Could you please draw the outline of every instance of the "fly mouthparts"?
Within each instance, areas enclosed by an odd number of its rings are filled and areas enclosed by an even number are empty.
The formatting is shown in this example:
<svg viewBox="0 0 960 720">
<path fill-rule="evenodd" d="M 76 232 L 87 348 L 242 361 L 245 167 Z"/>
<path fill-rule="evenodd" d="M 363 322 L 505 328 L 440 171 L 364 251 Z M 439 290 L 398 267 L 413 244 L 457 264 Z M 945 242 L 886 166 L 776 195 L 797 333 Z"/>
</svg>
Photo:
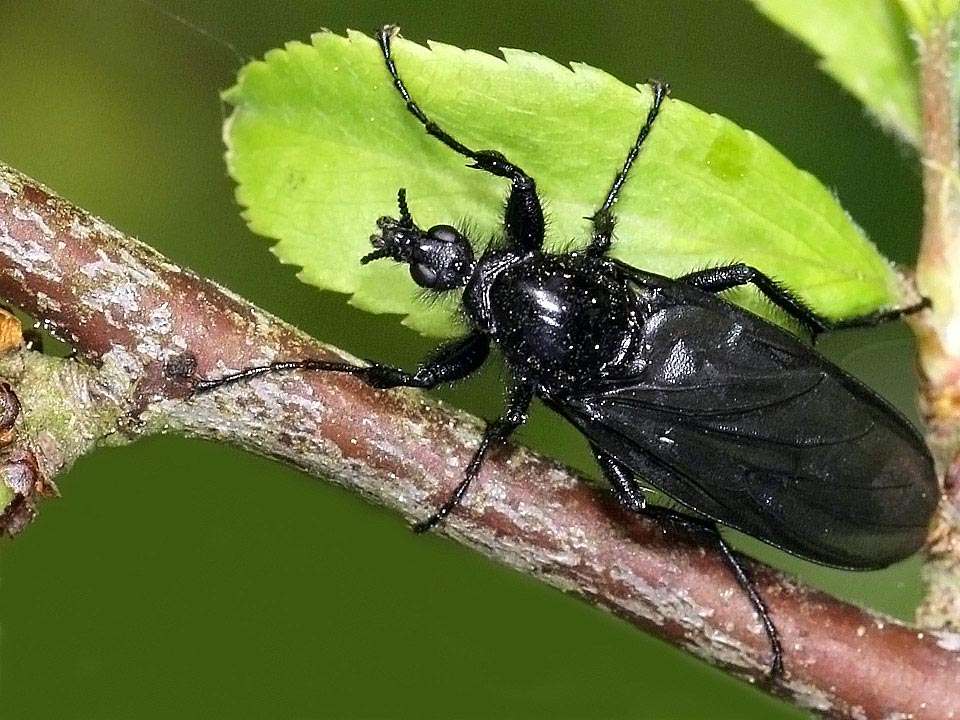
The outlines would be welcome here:
<svg viewBox="0 0 960 720">
<path fill-rule="evenodd" d="M 375 250 L 361 259 L 361 264 L 366 264 L 375 260 L 389 257 L 398 262 L 409 262 L 413 241 L 423 233 L 416 227 L 409 227 L 402 222 L 387 216 L 383 216 L 378 219 L 376 223 L 381 232 L 370 236 L 370 241 Z"/>
</svg>

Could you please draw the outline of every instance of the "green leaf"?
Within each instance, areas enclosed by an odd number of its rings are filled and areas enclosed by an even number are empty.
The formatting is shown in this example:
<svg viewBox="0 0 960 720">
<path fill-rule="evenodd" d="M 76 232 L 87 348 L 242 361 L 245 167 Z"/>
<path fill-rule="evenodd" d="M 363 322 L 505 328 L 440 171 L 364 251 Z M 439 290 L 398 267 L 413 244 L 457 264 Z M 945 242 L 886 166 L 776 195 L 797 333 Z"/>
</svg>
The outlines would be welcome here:
<svg viewBox="0 0 960 720">
<path fill-rule="evenodd" d="M 926 35 L 933 26 L 942 24 L 944 20 L 955 19 L 960 9 L 960 2 L 956 0 L 898 0 L 899 5 L 909 20 L 911 26 L 921 34 Z"/>
<path fill-rule="evenodd" d="M 299 278 L 319 287 L 353 295 L 350 302 L 367 311 L 404 314 L 406 324 L 426 334 L 447 336 L 458 332 L 450 303 L 426 303 L 403 266 L 384 261 L 360 267 L 378 216 L 397 214 L 396 189 L 406 186 L 412 215 L 421 226 L 465 220 L 479 245 L 498 234 L 508 183 L 467 167 L 465 160 L 425 133 L 395 92 L 374 40 L 353 32 L 345 37 L 321 32 L 310 45 L 294 42 L 245 67 L 225 97 L 235 108 L 225 127 L 229 171 L 239 183 L 237 195 L 252 230 L 278 241 L 273 251 L 284 262 L 303 266 Z M 849 317 L 898 303 L 898 277 L 823 186 L 749 131 L 674 99 L 668 99 L 615 208 L 618 218 L 614 255 L 639 268 L 672 276 L 741 259 L 774 276 L 826 316 Z M 626 86 L 602 71 L 578 63 L 572 70 L 536 54 L 504 49 L 505 60 L 440 44 L 423 47 L 397 38 L 394 58 L 412 93 L 431 117 L 470 147 L 499 149 L 536 179 L 545 203 L 551 249 L 586 244 L 591 232 L 589 217 L 601 202 L 634 139 L 651 101 L 650 89 Z M 768 303 L 746 288 L 736 297 L 751 310 L 783 320 Z"/>
<path fill-rule="evenodd" d="M 820 56 L 822 69 L 861 101 L 882 124 L 916 147 L 920 137 L 920 118 L 916 52 L 910 37 L 910 26 L 897 0 L 750 0 L 760 12 L 801 39 Z M 900 0 L 905 4 L 955 1 L 951 0 Z"/>
</svg>

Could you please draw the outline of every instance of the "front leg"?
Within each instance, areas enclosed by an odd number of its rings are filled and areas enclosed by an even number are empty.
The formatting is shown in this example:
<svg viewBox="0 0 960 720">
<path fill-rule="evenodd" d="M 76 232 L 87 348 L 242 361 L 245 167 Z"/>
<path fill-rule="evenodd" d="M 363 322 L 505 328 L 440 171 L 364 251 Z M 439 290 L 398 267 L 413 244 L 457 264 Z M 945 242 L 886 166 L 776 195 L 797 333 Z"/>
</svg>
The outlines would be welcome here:
<svg viewBox="0 0 960 720">
<path fill-rule="evenodd" d="M 485 171 L 495 176 L 511 180 L 512 186 L 505 212 L 505 230 L 511 246 L 521 252 L 533 252 L 541 249 L 544 237 L 544 221 L 542 207 L 533 179 L 518 166 L 509 161 L 501 152 L 494 150 L 474 150 L 462 143 L 428 117 L 411 95 L 397 70 L 392 53 L 392 41 L 399 29 L 395 26 L 386 26 L 380 30 L 377 37 L 389 73 L 395 88 L 404 100 L 407 110 L 421 123 L 428 134 L 438 139 L 452 150 L 473 161 L 472 167 Z"/>
<path fill-rule="evenodd" d="M 511 248 L 521 253 L 536 252 L 542 249 L 545 233 L 545 223 L 541 201 L 538 194 L 535 181 L 520 168 L 512 164 L 499 151 L 484 150 L 474 153 L 475 162 L 471 167 L 483 170 L 497 176 L 511 179 L 511 188 L 504 213 L 504 228 Z"/>
<path fill-rule="evenodd" d="M 483 333 L 475 332 L 467 336 L 440 346 L 429 359 L 422 363 L 413 374 L 397 368 L 374 363 L 364 368 L 359 368 L 351 372 L 373 387 L 381 389 L 396 387 L 413 387 L 425 389 L 432 389 L 444 383 L 451 382 L 465 378 L 480 368 L 488 357 L 490 344 L 489 337 Z"/>
<path fill-rule="evenodd" d="M 542 207 L 533 179 L 522 173 L 513 177 L 511 190 L 506 206 L 504 218 L 505 231 L 512 248 L 524 253 L 538 252 L 542 249 L 545 232 L 545 224 Z"/>
<path fill-rule="evenodd" d="M 386 388 L 402 386 L 429 389 L 446 382 L 452 382 L 466 377 L 481 367 L 488 356 L 490 342 L 488 336 L 477 331 L 465 337 L 443 345 L 412 374 L 399 369 L 374 363 L 367 366 L 359 366 L 346 363 L 311 359 L 275 362 L 268 365 L 253 367 L 215 379 L 196 381 L 192 393 L 197 394 L 262 375 L 295 370 L 310 370 L 346 373 L 358 377 L 373 387 Z"/>
</svg>

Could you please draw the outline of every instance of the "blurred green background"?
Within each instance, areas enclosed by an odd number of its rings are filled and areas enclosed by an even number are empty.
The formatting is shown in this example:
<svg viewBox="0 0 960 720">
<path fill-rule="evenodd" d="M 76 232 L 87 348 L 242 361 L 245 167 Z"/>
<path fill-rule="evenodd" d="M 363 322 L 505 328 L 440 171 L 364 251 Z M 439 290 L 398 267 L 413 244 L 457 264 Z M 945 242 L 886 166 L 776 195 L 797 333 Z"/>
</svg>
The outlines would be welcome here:
<svg viewBox="0 0 960 720">
<path fill-rule="evenodd" d="M 40 519 L 16 541 L 0 543 L 0 718 L 321 718 L 414 717 L 795 718 L 803 715 L 558 592 L 534 583 L 437 537 L 415 538 L 402 520 L 332 486 L 229 448 L 168 437 L 95 453 L 58 481 L 65 497 L 43 505 Z M 624 80 L 668 79 L 676 96 L 754 130 L 836 191 L 846 208 L 889 257 L 909 263 L 919 234 L 919 174 L 913 153 L 880 131 L 853 100 L 817 71 L 810 53 L 739 0 L 656 0 L 586 4 L 493 0 L 324 3 L 286 0 L 3 0 L 0 24 L 0 159 L 44 182 L 71 200 L 312 334 L 363 356 L 410 366 L 432 346 L 391 319 L 367 315 L 297 282 L 240 220 L 222 160 L 220 90 L 230 85 L 241 61 L 213 35 L 250 57 L 321 28 L 371 30 L 388 21 L 401 23 L 406 37 L 495 51 L 503 45 L 602 67 Z M 823 349 L 913 415 L 915 393 L 909 335 L 899 326 L 827 339 Z M 916 562 L 870 575 L 829 571 L 762 549 L 763 557 L 830 591 L 906 618 L 918 596 Z M 576 434 L 539 410 L 520 439 L 589 471 L 592 464 Z M 476 413 L 491 417 L 500 406 L 497 372 L 439 395 Z M 170 19 L 180 14 L 204 33 Z"/>
</svg>

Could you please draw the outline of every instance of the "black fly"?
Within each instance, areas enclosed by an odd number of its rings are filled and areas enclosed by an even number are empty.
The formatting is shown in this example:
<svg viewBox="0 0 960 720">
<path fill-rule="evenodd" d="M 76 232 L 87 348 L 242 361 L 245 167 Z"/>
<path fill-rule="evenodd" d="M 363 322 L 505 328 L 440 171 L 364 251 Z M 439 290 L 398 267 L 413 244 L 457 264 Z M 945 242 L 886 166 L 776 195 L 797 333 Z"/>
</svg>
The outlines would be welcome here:
<svg viewBox="0 0 960 720">
<path fill-rule="evenodd" d="M 506 412 L 489 425 L 456 490 L 435 513 L 415 526 L 421 533 L 435 526 L 459 505 L 489 451 L 524 423 L 534 395 L 573 424 L 588 439 L 599 466 L 622 506 L 706 533 L 716 545 L 763 620 L 773 651 L 772 676 L 783 673 L 783 653 L 778 633 L 758 592 L 716 527 L 719 522 L 810 561 L 850 569 L 879 569 L 907 557 L 920 548 L 939 495 L 932 459 L 919 434 L 901 414 L 878 395 L 787 332 L 724 300 L 718 293 L 750 283 L 815 336 L 827 330 L 873 324 L 921 309 L 925 304 L 836 322 L 822 318 L 770 277 L 742 263 L 695 272 L 673 279 L 645 272 L 607 257 L 616 221 L 612 210 L 630 169 L 660 113 L 668 87 L 652 82 L 653 101 L 633 147 L 592 219 L 593 236 L 581 251 L 559 254 L 544 252 L 545 220 L 533 178 L 497 151 L 469 149 L 429 119 L 408 93 L 391 57 L 391 41 L 398 29 L 389 25 L 377 34 L 388 72 L 407 109 L 430 134 L 481 170 L 510 181 L 501 243 L 476 257 L 471 241 L 451 225 L 438 225 L 423 231 L 413 220 L 403 188 L 399 193 L 399 218 L 380 217 L 371 252 L 361 262 L 387 258 L 407 264 L 415 284 L 432 292 L 459 290 L 470 333 L 443 346 L 413 373 L 377 364 L 364 367 L 313 360 L 282 362 L 196 383 L 199 392 L 269 372 L 308 369 L 350 373 L 377 388 L 406 387 L 430 388 L 467 377 L 486 361 L 492 343 L 502 351 L 511 375 Z M 646 505 L 639 477 L 688 509 L 689 514 Z"/>
</svg>

